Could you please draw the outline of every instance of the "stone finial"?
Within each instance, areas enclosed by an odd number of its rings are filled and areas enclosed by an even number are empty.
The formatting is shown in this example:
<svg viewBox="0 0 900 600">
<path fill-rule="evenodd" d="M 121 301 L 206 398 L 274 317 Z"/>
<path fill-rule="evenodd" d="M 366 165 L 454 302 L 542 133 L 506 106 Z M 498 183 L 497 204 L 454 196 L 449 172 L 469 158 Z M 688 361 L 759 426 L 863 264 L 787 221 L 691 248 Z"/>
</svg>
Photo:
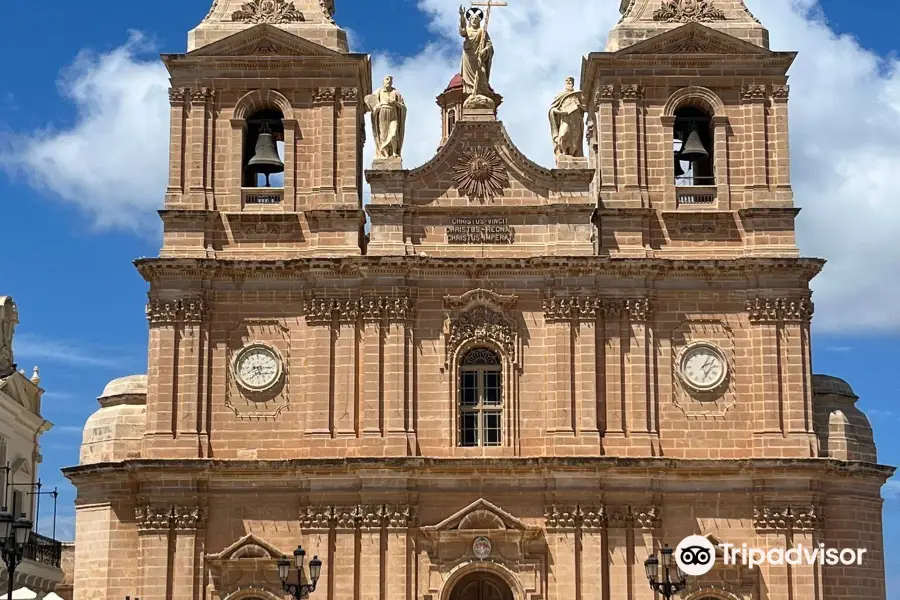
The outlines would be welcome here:
<svg viewBox="0 0 900 600">
<path fill-rule="evenodd" d="M 223 39 L 241 31 L 262 24 L 272 25 L 293 34 L 331 49 L 343 52 L 349 52 L 346 33 L 336 26 L 333 17 L 335 6 L 334 0 L 214 0 L 210 11 L 200 24 L 189 33 L 188 44 L 189 52 Z"/>
<path fill-rule="evenodd" d="M 35 366 L 33 370 L 33 372 L 32 376 L 30 380 L 36 386 L 40 384 L 41 380 L 39 373 L 39 367 Z"/>
<path fill-rule="evenodd" d="M 610 33 L 606 48 L 606 52 L 614 52 L 688 23 L 700 23 L 704 25 L 765 48 L 769 48 L 769 33 L 748 9 L 743 0 L 623 0 L 620 9 L 623 17 Z"/>
<path fill-rule="evenodd" d="M 0 377 L 5 377 L 15 372 L 16 366 L 13 360 L 13 352 L 12 347 L 15 327 L 19 323 L 17 307 L 13 299 L 8 296 L 0 296 Z"/>
</svg>

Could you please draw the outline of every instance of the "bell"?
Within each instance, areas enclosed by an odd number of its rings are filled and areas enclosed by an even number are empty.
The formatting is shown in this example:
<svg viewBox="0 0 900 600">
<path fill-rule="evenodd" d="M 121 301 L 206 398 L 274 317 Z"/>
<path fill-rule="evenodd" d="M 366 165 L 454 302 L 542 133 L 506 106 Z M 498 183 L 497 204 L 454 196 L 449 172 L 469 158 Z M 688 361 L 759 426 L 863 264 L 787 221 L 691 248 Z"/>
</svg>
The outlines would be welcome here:
<svg viewBox="0 0 900 600">
<path fill-rule="evenodd" d="M 681 165 L 681 160 L 677 154 L 674 159 L 674 170 L 676 178 L 680 177 L 684 175 L 684 171 Z"/>
<path fill-rule="evenodd" d="M 692 130 L 679 155 L 679 160 L 690 162 L 695 162 L 709 157 L 709 153 L 705 149 L 697 131 Z"/>
<path fill-rule="evenodd" d="M 264 123 L 257 138 L 254 156 L 248 161 L 247 166 L 248 171 L 258 174 L 264 174 L 266 177 L 266 187 L 270 187 L 269 178 L 270 174 L 284 172 L 284 163 L 279 157 L 275 138 L 269 131 L 267 126 Z"/>
</svg>

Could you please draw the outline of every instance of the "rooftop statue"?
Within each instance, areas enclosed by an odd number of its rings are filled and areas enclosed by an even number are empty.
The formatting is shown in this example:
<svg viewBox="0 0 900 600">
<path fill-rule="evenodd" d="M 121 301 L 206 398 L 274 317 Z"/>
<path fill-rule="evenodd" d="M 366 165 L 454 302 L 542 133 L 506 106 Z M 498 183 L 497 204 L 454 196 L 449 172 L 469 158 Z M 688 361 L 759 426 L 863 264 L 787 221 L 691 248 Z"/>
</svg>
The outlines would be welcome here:
<svg viewBox="0 0 900 600">
<path fill-rule="evenodd" d="M 403 97 L 393 86 L 393 77 L 389 75 L 383 79 L 383 86 L 364 99 L 367 110 L 372 112 L 371 118 L 372 128 L 375 141 L 375 158 L 387 158 L 400 157 L 405 134 L 405 125 L 407 110 Z"/>
<path fill-rule="evenodd" d="M 476 8 L 470 8 L 467 12 L 462 5 L 459 9 L 459 33 L 464 39 L 463 49 L 460 72 L 464 83 L 464 91 L 467 96 L 482 96 L 488 99 L 491 95 L 490 78 L 494 48 L 487 30 L 482 23 L 484 15 L 483 10 Z"/>
<path fill-rule="evenodd" d="M 555 97 L 550 107 L 549 114 L 554 151 L 557 156 L 583 157 L 584 116 L 586 109 L 583 93 L 575 88 L 575 81 L 573 77 L 567 77 L 564 90 Z"/>
</svg>

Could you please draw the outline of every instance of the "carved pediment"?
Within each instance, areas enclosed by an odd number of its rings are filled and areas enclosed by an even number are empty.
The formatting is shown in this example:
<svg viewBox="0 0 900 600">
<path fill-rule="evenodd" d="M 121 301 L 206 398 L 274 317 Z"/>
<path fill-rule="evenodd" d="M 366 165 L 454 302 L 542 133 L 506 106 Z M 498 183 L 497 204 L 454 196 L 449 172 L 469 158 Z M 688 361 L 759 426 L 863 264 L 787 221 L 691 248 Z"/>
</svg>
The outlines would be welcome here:
<svg viewBox="0 0 900 600">
<path fill-rule="evenodd" d="M 261 24 L 245 30 L 189 53 L 188 57 L 227 57 L 282 56 L 326 57 L 340 57 L 340 53 L 300 37 L 268 24 Z"/>
<path fill-rule="evenodd" d="M 763 55 L 773 55 L 774 53 L 766 49 L 697 23 L 690 23 L 653 37 L 618 51 L 617 55 L 694 54 Z"/>
<path fill-rule="evenodd" d="M 517 296 L 513 295 L 501 295 L 489 290 L 483 289 L 475 289 L 467 292 L 459 296 L 444 296 L 444 303 L 446 308 L 457 311 L 465 311 L 470 309 L 477 305 L 485 305 L 497 312 L 502 312 L 516 308 Z"/>
<path fill-rule="evenodd" d="M 268 542 L 251 533 L 241 538 L 220 552 L 207 555 L 207 561 L 213 563 L 221 563 L 226 561 L 276 560 L 281 558 L 285 555 Z"/>
<path fill-rule="evenodd" d="M 539 531 L 539 528 L 529 526 L 499 507 L 484 499 L 479 499 L 461 510 L 433 526 L 422 527 L 423 532 L 434 534 L 443 533 L 481 531 L 505 531 L 528 532 Z"/>
</svg>

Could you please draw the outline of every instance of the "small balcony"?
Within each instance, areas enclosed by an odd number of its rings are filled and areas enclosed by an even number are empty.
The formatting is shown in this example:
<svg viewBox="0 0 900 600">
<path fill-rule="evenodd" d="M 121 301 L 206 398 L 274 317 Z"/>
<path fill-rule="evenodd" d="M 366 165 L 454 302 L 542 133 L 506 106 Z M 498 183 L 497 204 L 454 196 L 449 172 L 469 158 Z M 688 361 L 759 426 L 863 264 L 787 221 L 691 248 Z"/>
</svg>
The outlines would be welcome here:
<svg viewBox="0 0 900 600">
<path fill-rule="evenodd" d="M 62 548 L 61 542 L 32 531 L 24 549 L 23 559 L 29 560 L 46 565 L 59 568 L 61 564 Z"/>
<path fill-rule="evenodd" d="M 695 185 L 691 186 L 680 186 L 676 187 L 676 201 L 678 206 L 694 207 L 697 208 L 712 207 L 716 204 L 717 194 L 717 188 L 713 185 Z"/>
<path fill-rule="evenodd" d="M 15 574 L 14 588 L 26 587 L 34 591 L 39 591 L 46 593 L 55 589 L 63 580 L 64 574 L 61 569 L 62 563 L 62 542 L 56 540 L 32 531 L 23 549 L 23 559 L 16 569 Z M 8 585 L 8 572 L 5 568 L 0 570 L 0 589 L 6 590 Z"/>
</svg>

